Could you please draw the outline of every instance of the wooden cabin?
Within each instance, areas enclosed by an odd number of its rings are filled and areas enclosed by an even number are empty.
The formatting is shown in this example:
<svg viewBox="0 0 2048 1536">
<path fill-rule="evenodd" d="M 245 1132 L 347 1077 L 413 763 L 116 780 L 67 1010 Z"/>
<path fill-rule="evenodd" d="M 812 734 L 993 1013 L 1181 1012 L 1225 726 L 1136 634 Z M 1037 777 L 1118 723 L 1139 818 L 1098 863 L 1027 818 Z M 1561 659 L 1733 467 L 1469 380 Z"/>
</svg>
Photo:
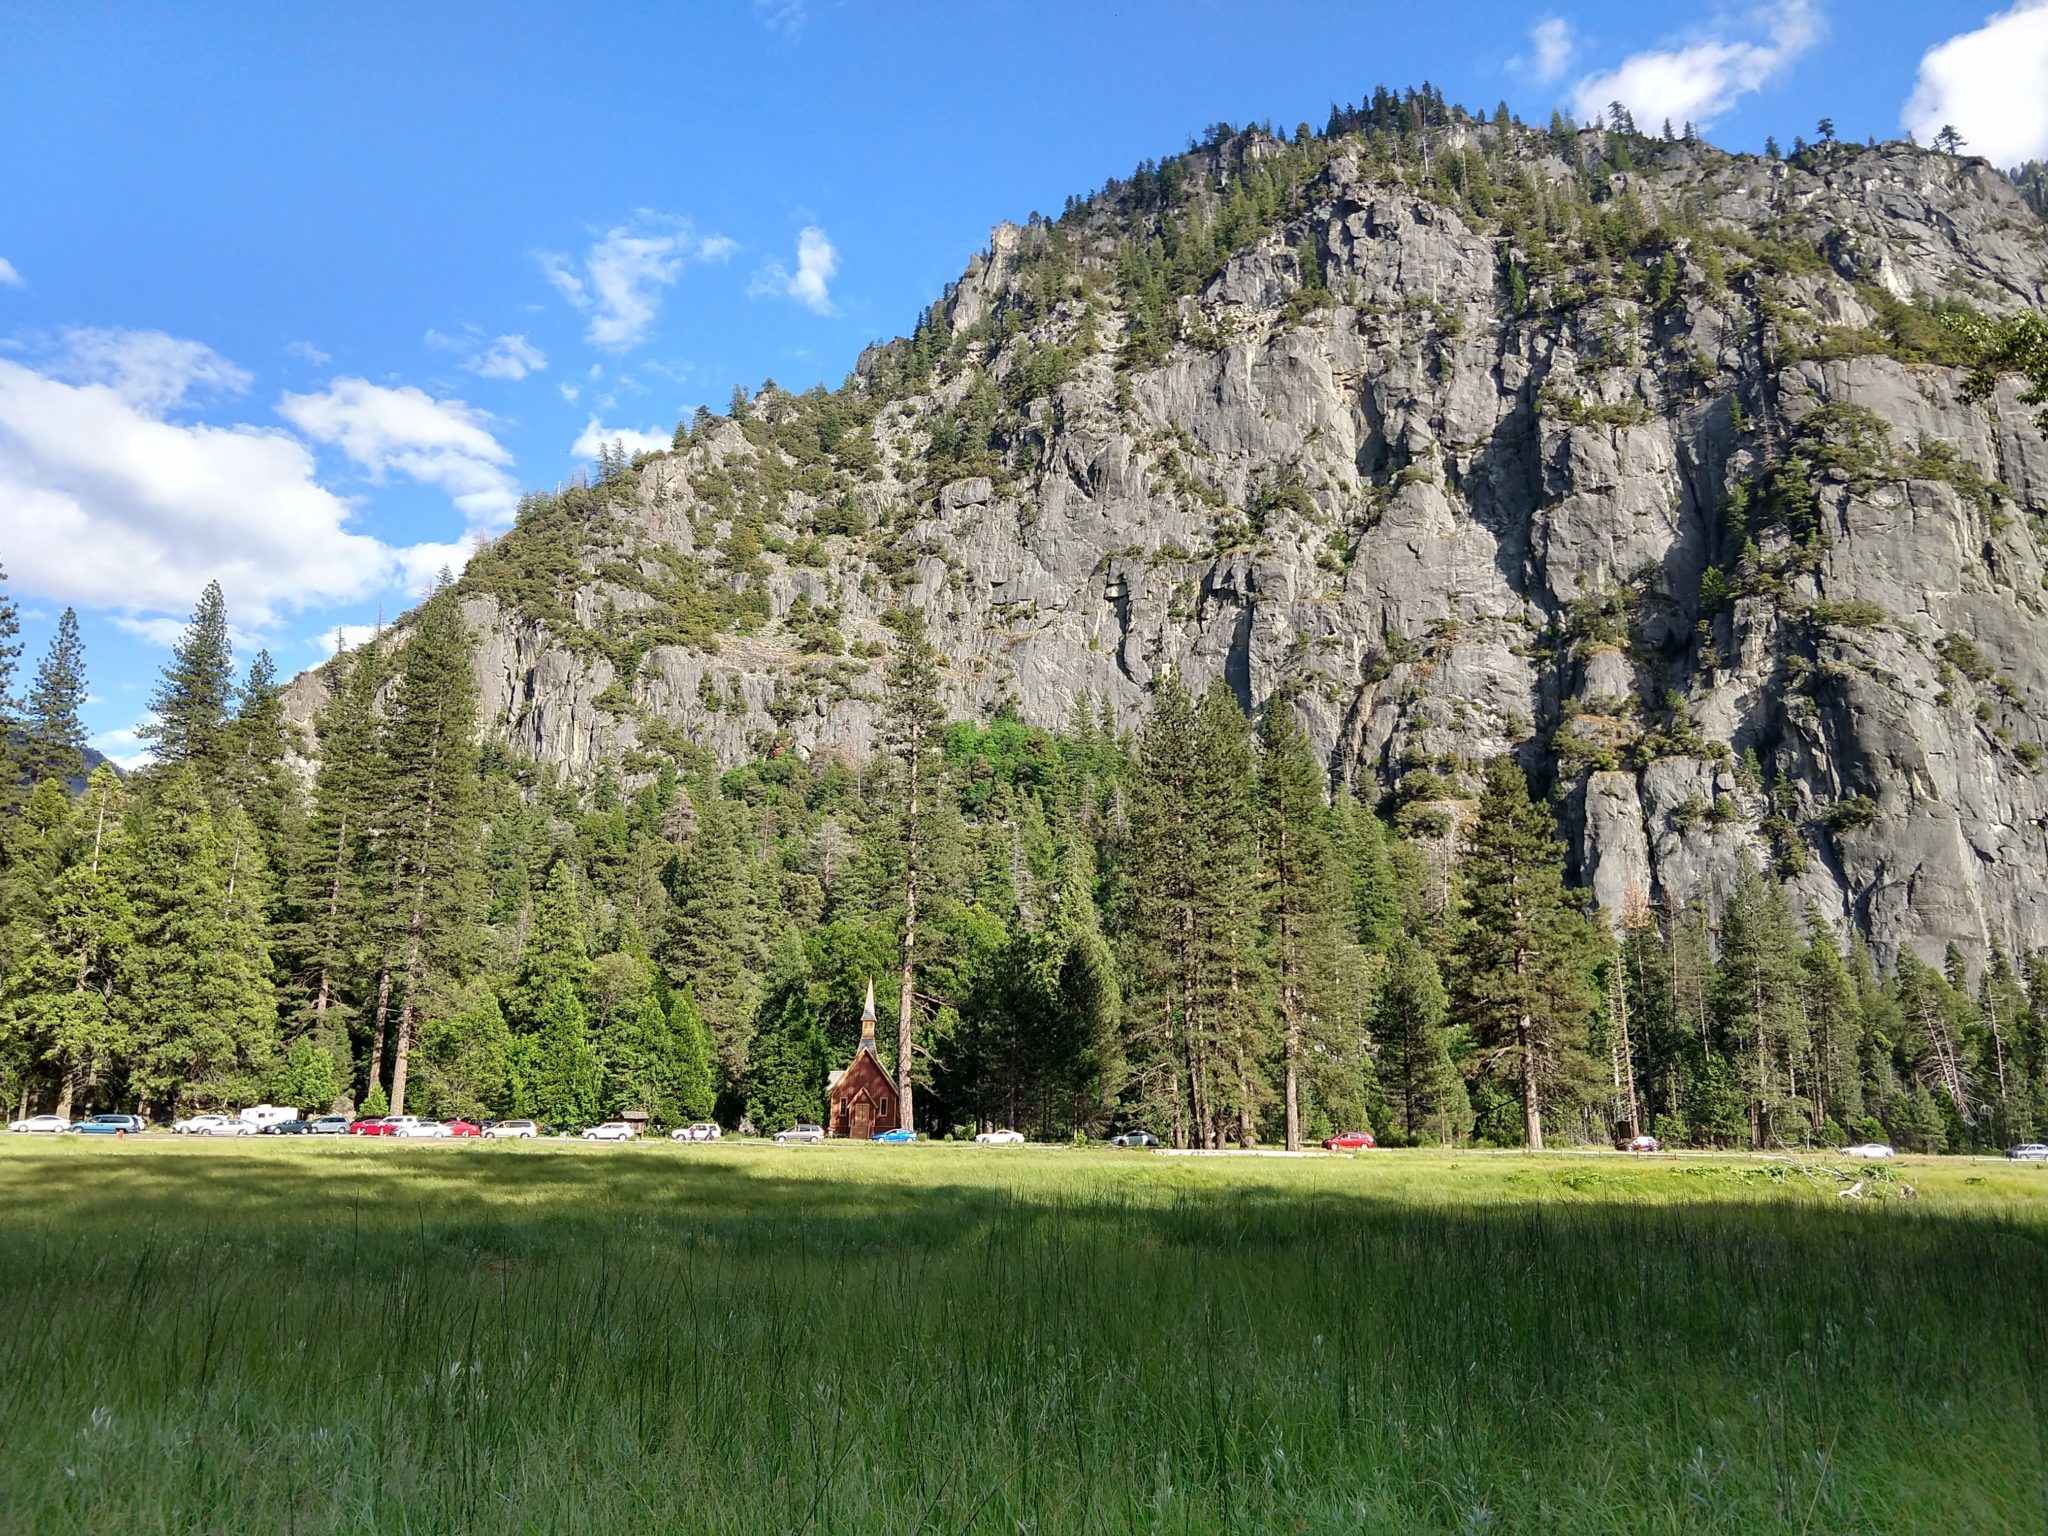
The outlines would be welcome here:
<svg viewBox="0 0 2048 1536">
<path fill-rule="evenodd" d="M 828 1077 L 827 1090 L 828 1105 L 825 1129 L 828 1136 L 863 1140 L 901 1125 L 896 1086 L 879 1059 L 876 1044 L 876 1008 L 872 981 L 868 983 L 859 1044 L 849 1067 Z"/>
</svg>

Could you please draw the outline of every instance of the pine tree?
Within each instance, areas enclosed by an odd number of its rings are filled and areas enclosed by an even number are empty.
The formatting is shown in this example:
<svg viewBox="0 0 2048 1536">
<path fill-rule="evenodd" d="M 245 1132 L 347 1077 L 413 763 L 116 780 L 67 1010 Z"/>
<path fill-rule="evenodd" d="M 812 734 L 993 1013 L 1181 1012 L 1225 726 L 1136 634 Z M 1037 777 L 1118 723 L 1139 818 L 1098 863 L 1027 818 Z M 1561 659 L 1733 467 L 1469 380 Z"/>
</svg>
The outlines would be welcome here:
<svg viewBox="0 0 2048 1536">
<path fill-rule="evenodd" d="M 1735 884 L 1723 912 L 1716 1005 L 1722 1033 L 1747 1100 L 1751 1145 L 1761 1148 L 1780 1135 L 1779 1115 L 1794 1095 L 1792 1064 L 1805 1052 L 1804 1025 L 1800 1008 L 1801 956 L 1797 923 L 1782 885 L 1764 876 L 1745 854 L 1738 866 Z"/>
<path fill-rule="evenodd" d="M 586 1126 L 601 1116 L 601 1067 L 588 1029 L 587 1014 L 567 978 L 557 978 L 544 997 L 533 1034 L 520 1042 L 525 1113 L 560 1127 Z"/>
<path fill-rule="evenodd" d="M 84 777 L 86 733 L 79 714 L 87 693 L 83 651 L 75 610 L 68 606 L 59 617 L 57 628 L 41 662 L 29 694 L 22 729 L 23 772 L 31 784 L 50 777 L 65 782 Z"/>
<path fill-rule="evenodd" d="M 173 660 L 164 670 L 150 704 L 151 718 L 140 730 L 141 738 L 152 743 L 157 760 L 170 764 L 197 762 L 213 773 L 221 768 L 233 689 L 231 648 L 224 597 L 217 581 L 207 583 L 186 632 L 173 648 Z"/>
<path fill-rule="evenodd" d="M 923 610 L 905 606 L 891 615 L 896 641 L 887 675 L 882 732 L 886 750 L 895 761 L 894 821 L 901 852 L 902 940 L 900 964 L 896 1076 L 901 1126 L 914 1128 L 919 898 L 925 880 L 932 833 L 931 820 L 940 791 L 939 733 L 944 720 L 940 656 L 928 637 Z"/>
<path fill-rule="evenodd" d="M 715 1111 L 717 1097 L 709 1036 L 689 990 L 685 987 L 671 996 L 667 1020 L 670 1051 L 663 1062 L 660 1080 L 665 1100 L 673 1106 L 677 1120 L 707 1121 Z"/>
<path fill-rule="evenodd" d="M 276 1044 L 276 1013 L 264 912 L 268 894 L 262 860 L 246 818 L 232 810 L 215 820 L 196 764 L 183 761 L 157 779 L 144 812 L 132 870 L 136 969 L 133 991 L 138 1053 L 133 1075 L 145 1104 L 225 1103 L 254 1096 L 268 1083 Z"/>
<path fill-rule="evenodd" d="M 1811 1056 L 1808 1087 L 1813 1135 L 1824 1144 L 1863 1116 L 1860 1065 L 1863 1028 L 1854 988 L 1835 935 L 1818 913 L 1809 915 L 1806 947 L 1801 958 L 1801 997 Z"/>
<path fill-rule="evenodd" d="M 471 666 L 471 639 L 453 591 L 445 585 L 415 615 L 413 632 L 399 652 L 387 739 L 386 818 L 398 904 L 393 929 L 398 935 L 400 1007 L 393 1051 L 392 1114 L 403 1114 L 409 1048 L 430 984 L 453 973 L 463 954 L 477 852 L 475 826 L 477 799 L 476 689 Z"/>
<path fill-rule="evenodd" d="M 747 1067 L 749 1027 L 758 998 L 759 965 L 752 930 L 742 853 L 735 834 L 732 812 L 715 797 L 707 797 L 697 815 L 697 832 L 676 870 L 673 888 L 675 913 L 670 950 L 672 974 L 692 993 L 714 1044 L 718 1067 L 728 1080 L 741 1080 Z"/>
<path fill-rule="evenodd" d="M 249 815 L 262 846 L 274 890 L 283 896 L 302 815 L 300 783 L 286 762 L 296 744 L 283 711 L 283 689 L 276 681 L 274 665 L 267 650 L 258 650 L 236 695 L 236 711 L 224 735 L 223 775 L 226 794 Z"/>
<path fill-rule="evenodd" d="M 19 757 L 19 709 L 14 690 L 16 674 L 21 653 L 18 606 L 6 588 L 5 568 L 0 566 L 0 817 L 10 813 L 20 803 L 24 773 Z M 0 837 L 13 830 L 0 823 Z"/>
<path fill-rule="evenodd" d="M 439 1114 L 477 1118 L 491 1115 L 508 1103 L 514 1040 L 496 996 L 487 986 L 469 988 L 459 1007 L 431 1013 L 421 1024 L 417 1060 L 428 1103 Z"/>
<path fill-rule="evenodd" d="M 58 1113 L 68 1115 L 75 1090 L 91 1091 L 111 1077 L 130 1050 L 134 1018 L 125 984 L 135 942 L 134 917 L 127 891 L 134 874 L 126 828 L 127 794 L 111 764 L 97 767 L 77 808 L 76 849 L 69 867 L 56 879 L 50 898 L 50 951 L 61 967 L 49 977 L 49 1041 L 63 1077 Z"/>
<path fill-rule="evenodd" d="M 1465 1091 L 1453 1061 L 1449 1031 L 1445 1024 L 1449 1000 L 1433 956 L 1419 942 L 1404 933 L 1393 941 L 1380 987 L 1375 1016 L 1375 1033 L 1380 1051 L 1380 1081 L 1395 1108 L 1403 1133 L 1413 1139 L 1428 1135 L 1443 1143 L 1462 1134 L 1470 1112 Z"/>
<path fill-rule="evenodd" d="M 549 870 L 540 895 L 536 901 L 518 976 L 507 997 L 513 1021 L 523 1028 L 535 1028 L 557 984 L 566 984 L 580 1000 L 592 974 L 575 872 L 568 858 L 558 856 Z"/>
<path fill-rule="evenodd" d="M 1531 800 L 1523 773 L 1511 758 L 1501 757 L 1489 765 L 1466 860 L 1459 982 L 1460 1012 L 1473 1031 L 1483 1068 L 1509 1074 L 1520 1092 L 1525 1145 L 1533 1151 L 1544 1147 L 1542 1109 L 1552 1090 L 1581 1088 L 1591 1075 L 1584 1049 L 1584 1024 L 1592 1004 L 1589 961 L 1594 945 L 1582 898 L 1564 884 L 1563 851 L 1549 810 Z"/>
<path fill-rule="evenodd" d="M 308 997 L 311 1027 L 323 1031 L 354 943 L 360 943 L 370 920 L 370 836 L 379 800 L 379 727 L 374 702 L 385 673 L 379 651 L 367 647 L 352 657 L 345 654 L 334 661 L 330 692 L 314 723 L 320 765 L 314 783 L 310 813 L 299 828 L 299 851 L 292 861 L 281 941 L 295 979 Z"/>
<path fill-rule="evenodd" d="M 1342 904 L 1322 768 L 1305 736 L 1277 700 L 1268 710 L 1261 730 L 1258 769 L 1262 903 L 1267 970 L 1274 988 L 1282 1034 L 1284 1137 L 1288 1151 L 1301 1146 L 1301 1084 L 1304 1062 L 1310 1053 L 1326 1054 L 1335 1046 Z"/>
</svg>

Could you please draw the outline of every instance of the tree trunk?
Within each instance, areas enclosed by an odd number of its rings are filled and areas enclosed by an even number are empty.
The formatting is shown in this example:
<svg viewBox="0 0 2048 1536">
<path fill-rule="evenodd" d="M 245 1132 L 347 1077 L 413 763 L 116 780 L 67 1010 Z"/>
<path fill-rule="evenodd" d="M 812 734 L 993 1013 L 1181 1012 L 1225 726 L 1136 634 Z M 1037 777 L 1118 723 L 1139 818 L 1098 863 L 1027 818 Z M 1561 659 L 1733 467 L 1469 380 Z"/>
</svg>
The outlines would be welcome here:
<svg viewBox="0 0 2048 1536">
<path fill-rule="evenodd" d="M 380 959 L 373 1028 L 373 1037 L 365 1095 L 380 1085 L 392 975 L 388 944 Z"/>
<path fill-rule="evenodd" d="M 425 924 L 426 897 L 432 865 L 428 855 L 436 819 L 438 782 L 429 782 L 414 859 L 416 867 L 415 885 L 409 918 L 403 994 L 395 1040 L 391 1114 L 403 1114 L 410 1043 L 416 1015 Z M 435 734 L 436 758 L 440 739 L 439 725 Z"/>
<path fill-rule="evenodd" d="M 1531 1016 L 1525 1013 L 1520 1016 L 1518 1028 L 1521 1062 L 1521 1074 L 1525 1113 L 1525 1145 L 1528 1150 L 1541 1151 L 1544 1147 L 1534 1041 L 1534 1030 Z"/>
<path fill-rule="evenodd" d="M 62 1074 L 59 1095 L 55 1109 L 57 1115 L 68 1120 L 72 1113 L 77 1075 L 75 1066 L 67 1063 Z"/>
<path fill-rule="evenodd" d="M 1285 1144 L 1288 1151 L 1299 1151 L 1301 1144 L 1301 1132 L 1299 1098 L 1300 1027 L 1298 1021 L 1292 1019 L 1288 1022 L 1284 1042 L 1284 1074 Z"/>
<path fill-rule="evenodd" d="M 315 1012 L 315 1027 L 323 1022 L 330 1002 L 334 951 L 338 939 L 339 909 L 343 865 L 346 852 L 347 819 L 345 811 L 339 820 L 334 868 L 328 895 L 326 924 L 322 934 L 321 955 Z"/>
<path fill-rule="evenodd" d="M 911 829 L 906 836 L 905 901 L 905 921 L 900 980 L 897 1053 L 897 1090 L 902 1128 L 914 1130 L 914 1087 L 912 1065 L 914 1025 L 914 962 L 917 922 L 918 849 L 915 831 Z M 911 770 L 910 822 L 913 829 L 917 812 L 916 769 L 913 763 Z"/>
</svg>

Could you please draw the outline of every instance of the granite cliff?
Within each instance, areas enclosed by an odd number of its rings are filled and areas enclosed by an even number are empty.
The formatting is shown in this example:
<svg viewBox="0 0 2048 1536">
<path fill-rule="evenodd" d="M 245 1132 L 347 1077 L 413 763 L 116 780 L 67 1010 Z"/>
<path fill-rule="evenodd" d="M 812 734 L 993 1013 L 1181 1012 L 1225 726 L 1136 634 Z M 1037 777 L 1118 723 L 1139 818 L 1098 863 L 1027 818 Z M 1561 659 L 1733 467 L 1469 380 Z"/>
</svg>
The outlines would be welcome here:
<svg viewBox="0 0 2048 1536">
<path fill-rule="evenodd" d="M 461 580 L 490 735 L 573 778 L 645 774 L 687 743 L 731 763 L 766 752 L 865 755 L 891 607 L 922 605 L 950 658 L 954 708 L 1060 724 L 1093 697 L 1134 718 L 1161 668 L 1228 681 L 1250 710 L 1293 709 L 1327 758 L 1332 784 L 1373 797 L 1420 835 L 1446 835 L 1491 755 L 1517 752 L 1551 789 L 1581 876 L 1607 908 L 1724 892 L 1745 849 L 1787 876 L 1808 908 L 1865 930 L 1878 954 L 2048 945 L 2047 445 L 2013 388 L 1968 404 L 1950 315 L 2048 304 L 2048 226 L 1990 165 L 1907 147 L 1816 146 L 1786 161 L 1729 155 L 1695 142 L 1477 120 L 1425 100 L 1338 116 L 1326 134 L 1225 133 L 1045 219 L 1002 227 L 910 337 L 869 350 L 841 390 L 794 396 L 768 386 L 741 410 L 684 425 L 674 452 L 606 462 L 596 483 L 529 499 L 516 530 L 479 554 Z M 325 684 L 311 673 L 290 694 L 309 720 Z"/>
</svg>

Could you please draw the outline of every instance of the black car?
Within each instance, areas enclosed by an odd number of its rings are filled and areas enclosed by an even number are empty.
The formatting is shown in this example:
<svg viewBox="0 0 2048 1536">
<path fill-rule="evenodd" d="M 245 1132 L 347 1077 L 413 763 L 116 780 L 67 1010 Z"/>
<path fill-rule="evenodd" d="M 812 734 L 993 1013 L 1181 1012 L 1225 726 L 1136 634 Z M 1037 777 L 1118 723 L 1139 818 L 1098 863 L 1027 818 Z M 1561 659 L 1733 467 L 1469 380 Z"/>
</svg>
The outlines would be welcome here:
<svg viewBox="0 0 2048 1536">
<path fill-rule="evenodd" d="M 1131 1130 L 1110 1138 L 1109 1146 L 1120 1148 L 1158 1148 L 1161 1144 L 1158 1138 L 1150 1132 L 1142 1130 Z"/>
<path fill-rule="evenodd" d="M 294 1119 L 263 1126 L 258 1134 L 263 1135 L 303 1135 L 316 1133 L 314 1121 L 303 1119 Z"/>
</svg>

